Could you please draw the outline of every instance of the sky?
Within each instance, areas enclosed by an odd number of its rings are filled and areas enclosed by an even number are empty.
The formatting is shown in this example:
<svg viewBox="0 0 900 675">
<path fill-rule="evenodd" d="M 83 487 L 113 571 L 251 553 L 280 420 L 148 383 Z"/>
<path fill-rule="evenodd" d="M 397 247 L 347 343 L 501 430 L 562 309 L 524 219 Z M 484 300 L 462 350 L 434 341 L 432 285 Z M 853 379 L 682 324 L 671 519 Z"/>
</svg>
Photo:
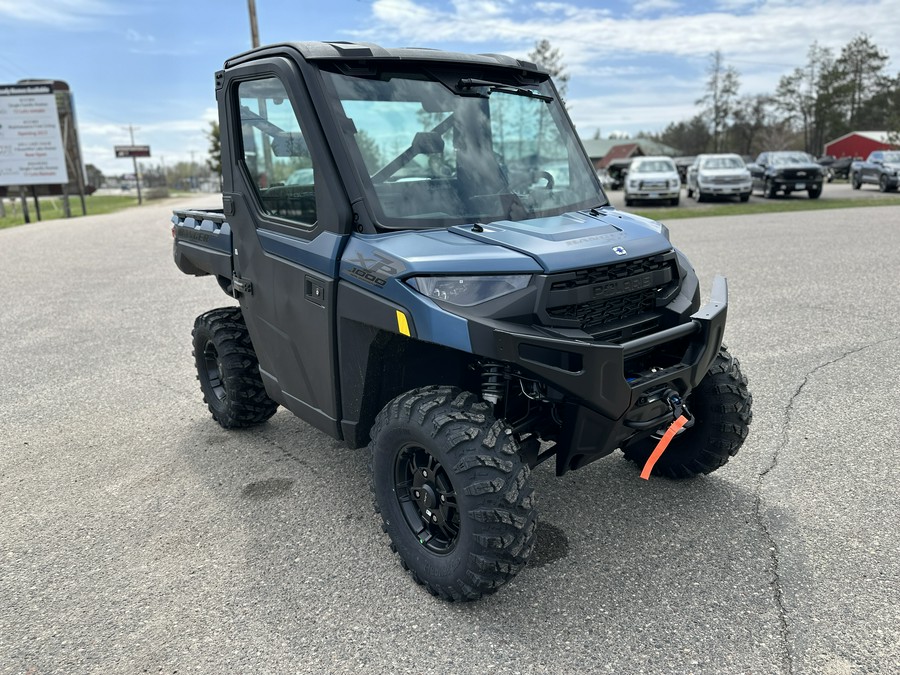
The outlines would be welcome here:
<svg viewBox="0 0 900 675">
<path fill-rule="evenodd" d="M 891 57 L 887 71 L 895 75 L 900 69 L 900 0 L 639 0 L 635 2 L 572 0 L 329 0 L 255 0 L 261 43 L 322 40 L 365 41 L 388 47 L 427 47 L 475 53 L 502 53 L 524 58 L 540 38 L 560 49 L 563 64 L 570 77 L 567 104 L 582 138 L 619 132 L 661 131 L 671 122 L 689 119 L 698 112 L 695 101 L 703 95 L 711 53 L 721 49 L 725 64 L 740 72 L 740 94 L 774 93 L 780 78 L 803 64 L 813 42 L 836 52 L 856 36 L 865 33 Z M 66 80 L 73 91 L 84 159 L 110 176 L 130 172 L 131 160 L 114 158 L 113 145 L 130 145 L 129 124 L 133 127 L 135 144 L 151 146 L 151 164 L 206 160 L 209 146 L 205 133 L 217 115 L 213 76 L 227 58 L 252 47 L 247 0 L 43 0 L 0 0 L 0 86 L 24 79 Z"/>
</svg>

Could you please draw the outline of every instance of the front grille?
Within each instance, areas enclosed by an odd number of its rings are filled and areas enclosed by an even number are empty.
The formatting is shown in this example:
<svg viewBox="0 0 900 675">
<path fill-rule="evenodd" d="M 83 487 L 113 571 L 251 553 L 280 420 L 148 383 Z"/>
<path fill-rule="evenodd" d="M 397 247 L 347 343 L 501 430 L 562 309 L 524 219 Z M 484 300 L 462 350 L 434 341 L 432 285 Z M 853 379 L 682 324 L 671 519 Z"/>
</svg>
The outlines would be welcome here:
<svg viewBox="0 0 900 675">
<path fill-rule="evenodd" d="M 586 332 L 592 333 L 607 324 L 631 318 L 652 310 L 655 306 L 655 289 L 645 291 L 608 299 L 581 304 L 561 307 L 547 310 L 552 318 L 576 321 Z"/>
<path fill-rule="evenodd" d="M 747 181 L 747 179 L 740 176 L 714 176 L 709 179 L 710 184 L 719 184 L 724 185 L 737 184 L 742 183 Z"/>
<path fill-rule="evenodd" d="M 553 275 L 548 278 L 549 286 L 544 298 L 543 320 L 547 326 L 579 328 L 593 335 L 603 334 L 605 339 L 617 340 L 610 332 L 616 333 L 617 327 L 627 327 L 622 335 L 631 335 L 637 323 L 650 321 L 655 324 L 654 315 L 659 297 L 671 297 L 679 282 L 674 253 L 670 251 L 665 254 Z"/>
<path fill-rule="evenodd" d="M 654 190 L 663 189 L 667 188 L 668 184 L 666 180 L 645 180 L 640 182 L 640 190 Z"/>
<path fill-rule="evenodd" d="M 811 181 L 817 179 L 818 175 L 817 171 L 810 169 L 782 169 L 782 177 L 791 180 L 802 180 Z"/>
</svg>

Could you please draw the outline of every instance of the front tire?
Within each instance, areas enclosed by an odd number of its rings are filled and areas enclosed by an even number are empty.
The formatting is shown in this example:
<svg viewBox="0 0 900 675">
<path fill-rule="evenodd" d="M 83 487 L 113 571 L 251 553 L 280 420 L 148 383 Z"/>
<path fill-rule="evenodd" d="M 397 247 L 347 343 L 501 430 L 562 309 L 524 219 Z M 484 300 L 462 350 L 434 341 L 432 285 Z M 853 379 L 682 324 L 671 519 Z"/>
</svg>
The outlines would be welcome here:
<svg viewBox="0 0 900 675">
<path fill-rule="evenodd" d="M 741 203 L 742 202 L 748 202 L 750 198 L 751 194 L 750 192 L 745 192 L 747 193 L 741 193 L 739 197 Z"/>
<path fill-rule="evenodd" d="M 853 190 L 860 190 L 862 183 L 861 176 L 857 173 L 853 173 L 851 177 L 851 182 Z"/>
<path fill-rule="evenodd" d="M 890 188 L 890 184 L 887 174 L 881 174 L 879 181 L 879 190 L 883 193 L 888 192 Z"/>
<path fill-rule="evenodd" d="M 822 192 L 822 185 L 816 188 L 812 188 L 808 190 L 808 195 L 810 199 L 817 199 L 821 196 Z"/>
<path fill-rule="evenodd" d="M 777 193 L 777 189 L 773 180 L 766 180 L 764 191 L 764 196 L 768 199 L 772 199 L 776 197 Z"/>
<path fill-rule="evenodd" d="M 738 360 L 733 358 L 723 346 L 704 378 L 686 400 L 694 419 L 694 425 L 678 434 L 671 442 L 654 466 L 652 474 L 677 479 L 693 477 L 700 474 L 708 474 L 723 466 L 737 453 L 747 436 L 752 418 L 752 397 L 748 389 L 746 377 L 742 374 Z M 625 458 L 643 467 L 658 442 L 655 438 L 647 438 L 623 447 Z"/>
<path fill-rule="evenodd" d="M 259 370 L 259 364 L 239 306 L 212 310 L 198 317 L 192 333 L 194 357 L 204 401 L 213 417 L 225 429 L 249 427 L 266 421 L 276 412 L 278 404 L 271 400 L 266 393 Z"/>
<path fill-rule="evenodd" d="M 525 565 L 533 549 L 537 515 L 529 482 L 530 469 L 522 462 L 519 444 L 507 423 L 494 418 L 490 406 L 473 395 L 454 388 L 435 386 L 412 390 L 394 399 L 380 412 L 373 427 L 370 442 L 372 481 L 376 511 L 382 515 L 384 531 L 390 536 L 391 547 L 414 580 L 434 595 L 450 601 L 474 600 L 495 592 L 513 578 Z"/>
</svg>

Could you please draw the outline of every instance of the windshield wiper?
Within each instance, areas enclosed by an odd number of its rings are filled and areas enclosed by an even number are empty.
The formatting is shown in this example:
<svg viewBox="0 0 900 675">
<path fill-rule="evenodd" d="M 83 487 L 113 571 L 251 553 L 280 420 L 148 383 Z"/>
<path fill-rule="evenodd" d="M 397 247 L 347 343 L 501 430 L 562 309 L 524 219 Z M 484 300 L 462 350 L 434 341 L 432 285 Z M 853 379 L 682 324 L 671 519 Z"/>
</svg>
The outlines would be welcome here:
<svg viewBox="0 0 900 675">
<path fill-rule="evenodd" d="M 546 102 L 554 101 L 552 97 L 537 93 L 529 89 L 498 82 L 473 78 L 461 78 L 457 84 L 457 89 L 488 88 L 488 94 L 475 94 L 488 97 L 490 93 L 497 92 L 513 94 L 537 99 Z"/>
</svg>

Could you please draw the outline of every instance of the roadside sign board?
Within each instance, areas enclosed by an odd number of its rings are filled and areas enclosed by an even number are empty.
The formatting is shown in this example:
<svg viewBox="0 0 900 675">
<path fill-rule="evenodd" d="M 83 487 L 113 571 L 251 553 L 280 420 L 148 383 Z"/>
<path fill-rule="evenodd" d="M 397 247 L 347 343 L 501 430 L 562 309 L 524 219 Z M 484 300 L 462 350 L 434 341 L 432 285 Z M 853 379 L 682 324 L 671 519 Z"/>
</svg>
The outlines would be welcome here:
<svg viewBox="0 0 900 675">
<path fill-rule="evenodd" d="M 116 158 L 139 157 L 151 157 L 150 146 L 144 145 L 130 145 L 128 146 L 114 146 Z"/>
<path fill-rule="evenodd" d="M 0 85 L 0 186 L 49 185 L 60 185 L 69 183 L 55 94 L 51 85 Z"/>
</svg>

